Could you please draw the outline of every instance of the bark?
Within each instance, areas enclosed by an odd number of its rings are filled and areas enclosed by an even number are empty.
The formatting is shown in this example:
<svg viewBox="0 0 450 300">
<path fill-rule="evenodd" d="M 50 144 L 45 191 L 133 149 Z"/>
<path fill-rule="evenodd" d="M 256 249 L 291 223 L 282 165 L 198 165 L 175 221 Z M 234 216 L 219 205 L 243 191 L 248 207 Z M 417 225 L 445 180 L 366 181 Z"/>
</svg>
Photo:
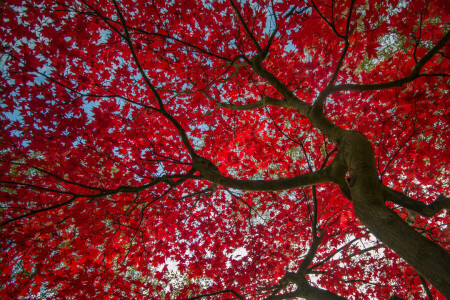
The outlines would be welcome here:
<svg viewBox="0 0 450 300">
<path fill-rule="evenodd" d="M 441 247 L 418 233 L 385 205 L 385 201 L 397 201 L 426 215 L 434 213 L 446 207 L 443 195 L 435 204 L 423 207 L 413 206 L 412 202 L 406 196 L 402 197 L 383 186 L 378 176 L 374 153 L 368 140 L 359 132 L 345 130 L 337 126 L 325 117 L 320 106 L 311 106 L 306 110 L 303 103 L 299 102 L 286 91 L 283 91 L 286 103 L 308 117 L 312 124 L 328 137 L 332 141 L 338 145 L 339 151 L 333 162 L 334 167 L 316 177 L 314 172 L 304 176 L 300 175 L 299 182 L 306 185 L 311 180 L 316 184 L 324 182 L 327 177 L 333 182 L 338 183 L 345 196 L 352 200 L 355 212 L 360 221 L 382 242 L 395 252 L 446 297 L 450 299 L 450 254 Z M 252 190 L 269 189 L 278 190 L 286 188 L 287 186 L 276 188 L 266 182 L 249 182 L 247 188 Z M 244 183 L 228 178 L 217 183 L 230 187 L 242 188 Z M 262 69 L 254 68 L 270 82 L 275 80 Z M 350 180 L 347 187 L 343 177 L 346 170 L 349 170 Z M 290 183 L 289 188 L 296 187 Z M 284 86 L 274 86 L 282 89 Z"/>
<path fill-rule="evenodd" d="M 307 284 L 307 286 L 303 287 L 303 291 L 299 296 L 309 300 L 343 300 L 347 299 L 343 297 L 326 290 L 311 286 L 311 285 Z"/>
<path fill-rule="evenodd" d="M 273 86 L 284 98 L 285 103 L 267 99 L 251 106 L 240 108 L 244 110 L 262 107 L 266 105 L 283 106 L 292 108 L 310 120 L 311 124 L 326 136 L 329 140 L 338 145 L 339 151 L 333 163 L 340 166 L 331 170 L 327 175 L 334 182 L 338 184 L 345 196 L 353 202 L 354 211 L 359 219 L 380 241 L 384 243 L 402 258 L 446 297 L 450 299 L 450 254 L 441 247 L 418 233 L 385 205 L 385 201 L 397 201 L 415 208 L 426 215 L 445 208 L 440 199 L 436 204 L 425 207 L 419 207 L 403 197 L 396 196 L 381 183 L 378 177 L 374 153 L 368 140 L 359 132 L 345 130 L 327 119 L 323 112 L 323 107 L 327 97 L 331 94 L 342 91 L 366 91 L 387 89 L 404 85 L 422 76 L 420 72 L 425 65 L 450 39 L 450 32 L 447 32 L 435 46 L 416 63 L 409 76 L 389 82 L 373 84 L 347 84 L 333 85 L 334 76 L 325 89 L 321 91 L 314 105 L 310 105 L 297 97 L 275 76 L 262 66 L 262 62 L 266 56 L 260 51 L 252 60 L 248 61 L 255 72 Z M 350 174 L 350 180 L 347 187 L 344 176 L 347 169 Z M 314 176 L 309 174 L 308 178 L 299 180 L 306 184 Z M 228 186 L 229 182 L 224 180 L 218 184 Z M 291 293 L 292 297 L 299 296 L 298 291 Z M 272 299 L 285 299 L 286 294 Z M 320 180 L 313 180 L 315 185 L 324 181 Z M 253 187 L 258 189 L 265 184 L 259 184 Z M 235 110 L 236 106 L 225 106 Z M 240 188 L 238 184 L 234 184 L 234 188 Z M 309 298 L 313 299 L 331 299 L 329 298 Z M 335 72 L 339 72 L 339 65 Z"/>
<path fill-rule="evenodd" d="M 212 181 L 216 183 L 227 187 L 239 189 L 243 190 L 256 191 L 279 191 L 301 187 L 305 186 L 309 186 L 322 183 L 329 182 L 331 179 L 328 173 L 328 169 L 323 169 L 318 171 L 299 175 L 289 178 L 282 179 L 276 180 L 242 180 L 221 176 L 219 176 L 212 180 Z"/>
<path fill-rule="evenodd" d="M 232 289 L 227 289 L 229 290 L 225 290 L 211 293 L 199 295 L 194 297 L 182 299 L 179 300 L 193 300 L 200 299 L 208 297 L 215 296 L 222 294 L 233 294 L 237 299 L 244 300 L 245 298 Z"/>
<path fill-rule="evenodd" d="M 370 144 L 364 136 L 358 132 L 350 131 L 342 138 L 339 151 L 343 151 L 343 157 L 349 169 L 350 177 L 349 186 L 356 215 L 365 226 L 381 241 L 394 251 L 421 275 L 425 278 L 446 297 L 450 298 L 450 255 L 442 248 L 417 232 L 384 204 L 385 199 L 383 192 L 384 188 L 378 177 L 373 151 Z"/>
<path fill-rule="evenodd" d="M 254 63 L 254 70 L 274 85 L 285 98 L 287 105 L 295 109 L 300 113 L 308 117 L 312 125 L 317 128 L 339 147 L 339 151 L 333 162 L 334 167 L 317 177 L 313 172 L 304 177 L 298 178 L 301 183 L 306 185 L 311 180 L 311 184 L 323 183 L 327 178 L 338 184 L 346 197 L 352 200 L 355 213 L 362 223 L 382 242 L 395 252 L 446 297 L 450 299 L 450 255 L 444 249 L 417 232 L 386 206 L 384 201 L 401 201 L 404 206 L 412 202 L 403 197 L 399 197 L 398 192 L 395 193 L 383 186 L 378 177 L 374 153 L 368 140 L 359 132 L 345 130 L 337 126 L 324 116 L 322 106 L 309 106 L 291 94 L 264 69 Z M 266 182 L 249 182 L 244 184 L 233 179 L 222 177 L 219 184 L 236 188 L 242 188 L 246 185 L 246 189 L 255 190 L 268 189 L 276 190 L 285 189 L 287 185 L 280 186 L 276 188 Z M 416 211 L 421 210 L 424 215 L 434 213 L 445 207 L 443 199 L 436 202 L 436 204 L 425 207 L 415 207 Z M 350 180 L 347 187 L 344 176 L 347 169 L 350 174 Z M 294 188 L 295 184 L 289 184 L 289 188 Z M 413 208 L 411 203 L 408 207 Z"/>
<path fill-rule="evenodd" d="M 309 300 L 343 300 L 347 299 L 331 292 L 312 286 L 308 283 L 306 279 L 304 279 L 297 283 L 298 287 L 296 291 L 284 294 L 271 296 L 266 300 L 275 300 L 288 299 L 292 299 L 296 297 L 300 297 Z"/>
<path fill-rule="evenodd" d="M 450 199 L 446 197 L 442 194 L 437 197 L 434 202 L 430 203 L 428 205 L 424 203 L 411 198 L 402 193 L 387 187 L 384 190 L 384 194 L 385 200 L 389 201 L 411 210 L 421 215 L 426 217 L 430 217 L 438 213 L 442 210 L 446 209 L 450 209 Z"/>
</svg>

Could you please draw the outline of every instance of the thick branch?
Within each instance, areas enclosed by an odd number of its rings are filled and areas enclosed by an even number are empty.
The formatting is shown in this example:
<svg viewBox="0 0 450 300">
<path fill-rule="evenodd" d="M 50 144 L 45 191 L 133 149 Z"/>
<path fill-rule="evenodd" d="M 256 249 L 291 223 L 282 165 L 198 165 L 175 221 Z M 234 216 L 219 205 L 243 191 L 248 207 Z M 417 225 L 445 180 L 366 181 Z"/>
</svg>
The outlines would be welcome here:
<svg viewBox="0 0 450 300">
<path fill-rule="evenodd" d="M 385 205 L 385 189 L 380 181 L 373 150 L 370 143 L 362 134 L 349 130 L 342 139 L 340 147 L 349 169 L 350 180 L 349 184 L 354 210 L 357 217 L 378 239 L 394 251 L 421 275 L 446 297 L 450 297 L 450 268 L 448 263 L 450 259 L 449 253 L 444 249 L 419 233 L 405 222 Z"/>
<path fill-rule="evenodd" d="M 193 158 L 197 155 L 187 136 L 186 132 L 178 121 L 171 115 L 164 110 L 160 110 L 159 112 L 165 117 L 174 125 L 178 132 L 181 138 L 182 142 L 188 151 L 191 157 Z"/>
<path fill-rule="evenodd" d="M 224 290 L 222 291 L 205 294 L 189 298 L 181 299 L 182 300 L 191 300 L 200 299 L 205 297 L 218 295 L 226 293 L 230 293 L 234 295 L 239 299 L 244 300 L 244 297 L 239 294 L 235 291 L 231 289 L 227 289 L 229 290 Z"/>
<path fill-rule="evenodd" d="M 309 266 L 312 262 L 315 256 L 323 238 L 324 234 L 323 230 L 321 233 L 320 231 L 320 236 L 313 236 L 313 241 L 305 257 L 301 263 L 296 273 L 297 276 L 301 276 L 303 279 Z"/>
<path fill-rule="evenodd" d="M 300 282 L 296 291 L 283 294 L 279 295 L 274 295 L 267 298 L 267 300 L 272 300 L 293 299 L 296 297 L 300 297 L 309 300 L 343 300 L 347 299 L 331 292 L 312 286 L 304 279 L 301 283 Z"/>
<path fill-rule="evenodd" d="M 274 75 L 267 70 L 262 66 L 262 61 L 264 57 L 256 56 L 251 65 L 256 74 L 257 74 L 263 78 L 268 82 L 283 96 L 285 100 L 287 105 L 286 107 L 290 107 L 296 109 L 300 113 L 305 116 L 307 116 L 310 106 L 310 105 L 300 99 L 291 91 Z"/>
<path fill-rule="evenodd" d="M 444 36 L 422 59 L 417 62 L 410 75 L 404 78 L 390 82 L 375 84 L 349 84 L 333 85 L 331 81 L 327 87 L 321 91 L 315 103 L 308 112 L 308 117 L 313 125 L 315 126 L 334 142 L 338 143 L 344 133 L 342 129 L 331 122 L 324 116 L 322 107 L 327 97 L 336 92 L 348 90 L 363 91 L 389 89 L 387 88 L 399 87 L 416 79 L 421 76 L 420 71 L 424 66 L 440 49 L 444 47 L 446 43 L 450 38 L 450 30 Z M 339 68 L 343 61 L 348 47 L 347 41 L 339 62 L 337 67 Z M 332 78 L 334 80 L 338 70 L 337 68 Z"/>
<path fill-rule="evenodd" d="M 243 180 L 231 178 L 219 175 L 213 176 L 205 176 L 205 179 L 225 187 L 251 191 L 278 191 L 292 189 L 307 186 L 323 183 L 332 181 L 329 172 L 329 167 L 326 168 L 318 171 L 299 175 L 289 178 L 274 180 Z"/>
<path fill-rule="evenodd" d="M 268 105 L 279 107 L 289 107 L 287 103 L 283 100 L 266 96 L 264 96 L 261 100 L 250 104 L 238 105 L 223 103 L 217 103 L 217 106 L 233 110 L 240 111 L 251 110 L 255 109 L 262 108 Z"/>
<path fill-rule="evenodd" d="M 442 194 L 437 197 L 434 202 L 430 203 L 428 205 L 420 201 L 411 198 L 400 192 L 386 186 L 383 192 L 385 201 L 389 201 L 418 213 L 419 214 L 425 217 L 430 217 L 436 214 L 445 209 L 450 211 L 450 199 L 446 197 Z"/>
<path fill-rule="evenodd" d="M 284 98 L 283 104 L 269 99 L 270 103 L 264 103 L 262 101 L 242 107 L 245 110 L 258 108 L 268 104 L 276 106 L 289 107 L 294 109 L 304 116 L 308 117 L 314 127 L 315 126 L 332 141 L 337 142 L 340 138 L 345 130 L 339 127 L 334 124 L 324 116 L 321 105 L 320 107 L 316 106 L 311 110 L 312 106 L 298 98 L 295 94 L 274 75 L 262 66 L 262 62 L 266 56 L 262 54 L 258 54 L 249 62 L 255 73 L 263 78 L 275 88 Z M 330 85 L 325 90 L 321 92 L 319 97 L 325 98 L 327 96 L 333 91 L 334 86 Z M 229 108 L 237 109 L 237 105 Z"/>
</svg>

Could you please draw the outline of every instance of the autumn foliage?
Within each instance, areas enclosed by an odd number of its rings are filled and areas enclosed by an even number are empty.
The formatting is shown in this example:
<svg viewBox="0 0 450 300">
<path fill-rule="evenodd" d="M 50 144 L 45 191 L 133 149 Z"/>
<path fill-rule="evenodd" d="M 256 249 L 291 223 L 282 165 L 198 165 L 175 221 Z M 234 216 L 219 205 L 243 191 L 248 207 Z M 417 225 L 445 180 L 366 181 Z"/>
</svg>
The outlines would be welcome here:
<svg viewBox="0 0 450 300">
<path fill-rule="evenodd" d="M 209 299 L 343 299 L 388 299 L 392 294 L 407 299 L 446 299 L 450 286 L 449 233 L 450 133 L 450 6 L 447 0 L 375 1 L 365 0 L 325 1 L 227 0 L 139 1 L 123 0 L 3 0 L 0 9 L 0 120 L 1 124 L 0 153 L 0 299 L 70 298 L 77 299 L 188 299 L 203 295 Z"/>
</svg>

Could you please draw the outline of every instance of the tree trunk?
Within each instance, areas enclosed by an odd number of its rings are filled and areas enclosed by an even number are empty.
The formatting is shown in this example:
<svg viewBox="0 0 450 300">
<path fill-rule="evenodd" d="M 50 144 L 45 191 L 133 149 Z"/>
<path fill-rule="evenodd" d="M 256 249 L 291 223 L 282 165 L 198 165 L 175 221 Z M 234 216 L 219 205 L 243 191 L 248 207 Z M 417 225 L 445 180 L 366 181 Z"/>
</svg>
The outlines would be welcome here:
<svg viewBox="0 0 450 300">
<path fill-rule="evenodd" d="M 340 142 L 340 148 L 343 152 L 344 159 L 349 169 L 350 177 L 349 185 L 355 213 L 359 219 L 380 241 L 384 243 L 401 257 L 412 267 L 446 297 L 450 299 L 450 254 L 442 248 L 417 232 L 384 204 L 383 187 L 378 177 L 373 151 L 367 139 L 360 132 L 348 131 Z"/>
<path fill-rule="evenodd" d="M 297 288 L 295 291 L 284 294 L 279 295 L 275 295 L 267 298 L 266 300 L 280 300 L 291 299 L 299 297 L 309 300 L 344 300 L 348 299 L 323 289 L 318 288 L 311 285 L 309 283 L 304 277 L 298 282 L 296 282 Z"/>
</svg>

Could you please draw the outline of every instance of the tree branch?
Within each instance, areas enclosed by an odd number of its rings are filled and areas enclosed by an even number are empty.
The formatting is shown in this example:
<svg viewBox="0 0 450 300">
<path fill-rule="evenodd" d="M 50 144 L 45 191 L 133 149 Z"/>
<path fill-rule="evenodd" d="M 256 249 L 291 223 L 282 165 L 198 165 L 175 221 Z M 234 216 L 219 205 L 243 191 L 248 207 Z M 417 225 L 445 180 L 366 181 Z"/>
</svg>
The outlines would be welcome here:
<svg viewBox="0 0 450 300">
<path fill-rule="evenodd" d="M 344 36 L 343 36 L 337 32 L 336 28 L 333 23 L 328 20 L 320 11 L 316 5 L 313 0 L 311 0 L 312 5 L 314 9 L 324 21 L 327 25 L 328 24 L 335 34 L 340 38 L 344 38 Z"/>
<path fill-rule="evenodd" d="M 51 210 L 65 206 L 73 202 L 78 198 L 80 198 L 78 196 L 74 196 L 68 200 L 58 204 L 40 209 L 36 210 L 31 210 L 29 213 L 15 217 L 9 219 L 5 221 L 0 224 L 0 228 L 8 224 L 18 220 L 24 218 L 43 212 Z"/>
<path fill-rule="evenodd" d="M 294 299 L 295 297 L 299 297 L 307 299 L 316 300 L 343 300 L 347 299 L 338 295 L 328 291 L 311 285 L 305 279 L 298 284 L 298 288 L 293 292 L 291 292 L 279 295 L 273 295 L 265 299 L 268 300 L 275 300 Z"/>
<path fill-rule="evenodd" d="M 92 199 L 123 193 L 138 193 L 147 189 L 159 183 L 164 182 L 170 185 L 171 188 L 175 187 L 190 178 L 194 171 L 191 169 L 186 175 L 176 176 L 164 176 L 157 178 L 149 183 L 139 186 L 120 186 L 114 189 L 100 189 L 97 194 L 78 194 L 71 192 L 54 190 L 29 184 L 5 181 L 1 181 L 0 183 L 11 185 L 22 186 L 29 189 L 46 191 L 61 194 L 73 196 L 68 200 L 61 203 L 34 210 L 30 209 L 29 213 L 12 218 L 0 223 L 0 228 L 8 224 L 18 220 L 24 218 L 43 212 L 51 210 L 65 206 L 73 202 L 78 199 Z M 173 182 L 168 181 L 171 178 L 180 178 L 180 180 Z"/>
<path fill-rule="evenodd" d="M 243 18 L 239 10 L 235 4 L 233 0 L 229 0 L 230 3 L 238 17 L 238 18 L 246 33 L 249 38 L 250 38 L 257 49 L 258 51 L 258 53 L 262 53 L 263 51 L 261 47 L 253 34 L 248 27 Z"/>
<path fill-rule="evenodd" d="M 221 291 L 205 294 L 189 298 L 181 299 L 179 300 L 192 300 L 199 299 L 210 296 L 213 296 L 226 293 L 230 293 L 236 296 L 237 299 L 244 300 L 245 298 L 232 289 L 229 289 Z"/>
<path fill-rule="evenodd" d="M 306 255 L 302 261 L 298 269 L 295 273 L 290 272 L 286 272 L 284 277 L 280 281 L 279 285 L 272 295 L 267 298 L 268 300 L 281 299 L 290 299 L 299 296 L 308 299 L 346 299 L 331 292 L 310 285 L 306 277 L 309 265 L 311 264 L 315 256 L 324 236 L 324 231 L 320 230 L 317 236 L 317 199 L 315 186 L 313 186 L 314 214 L 311 226 L 312 228 L 313 238 L 312 243 Z M 278 292 L 287 287 L 291 282 L 298 286 L 294 292 L 278 295 L 276 295 Z"/>
<path fill-rule="evenodd" d="M 339 248 L 334 251 L 327 257 L 321 261 L 308 268 L 305 273 L 309 273 L 316 268 L 322 265 L 328 261 L 343 250 L 359 239 L 358 238 L 354 238 Z"/>
<path fill-rule="evenodd" d="M 329 182 L 331 181 L 330 172 L 330 165 L 329 167 L 313 172 L 299 175 L 289 178 L 274 180 L 244 180 L 236 179 L 219 175 L 212 175 L 212 174 L 204 176 L 205 179 L 225 187 L 251 191 L 278 191 L 296 188 Z"/>
<path fill-rule="evenodd" d="M 319 230 L 319 236 L 313 236 L 313 240 L 311 245 L 306 255 L 295 274 L 300 277 L 304 278 L 308 269 L 309 266 L 313 260 L 324 236 L 324 232 L 322 229 L 321 233 Z"/>
<path fill-rule="evenodd" d="M 348 50 L 349 46 L 349 42 L 348 40 L 351 17 L 354 6 L 356 0 L 352 0 L 350 5 L 346 26 L 346 31 L 345 36 L 341 37 L 344 39 L 345 45 L 335 70 L 333 74 L 331 79 L 328 84 L 329 86 L 333 85 L 342 66 Z"/>
<path fill-rule="evenodd" d="M 140 73 L 148 87 L 149 87 L 156 98 L 160 107 L 159 108 L 160 110 L 164 110 L 164 105 L 160 96 L 158 92 L 151 82 L 144 70 L 138 58 L 131 40 L 125 20 L 120 10 L 116 1 L 117 0 L 113 0 L 114 5 L 117 12 L 117 14 L 122 24 L 123 30 L 124 28 L 125 35 L 122 35 L 130 50 L 134 61 L 136 64 Z"/>
<path fill-rule="evenodd" d="M 217 54 L 193 44 L 184 41 L 179 38 L 173 36 L 168 33 L 167 35 L 159 33 L 154 32 L 150 32 L 143 29 L 127 25 L 128 29 L 141 34 L 153 36 L 166 40 L 168 39 L 179 43 L 187 47 L 192 48 L 196 50 L 200 53 L 228 62 L 232 61 L 231 60 L 218 54 Z M 120 20 L 113 20 L 100 14 L 101 13 L 83 0 L 82 1 L 88 8 L 92 10 L 94 14 L 101 18 L 104 22 L 108 24 L 109 27 L 121 36 L 123 37 L 123 34 L 110 24 L 111 23 L 120 24 L 123 28 L 123 25 Z M 80 14 L 91 14 L 90 12 L 76 11 Z"/>
<path fill-rule="evenodd" d="M 289 107 L 287 103 L 283 100 L 266 96 L 264 96 L 261 100 L 250 104 L 238 105 L 223 103 L 217 103 L 217 106 L 220 107 L 229 109 L 237 111 L 253 110 L 254 109 L 262 108 L 268 105 L 279 107 Z"/>
<path fill-rule="evenodd" d="M 340 91 L 364 91 L 379 90 L 397 87 L 401 87 L 403 85 L 412 81 L 421 76 L 419 73 L 424 66 L 440 49 L 444 47 L 446 43 L 450 40 L 450 31 L 444 35 L 441 39 L 432 49 L 427 52 L 427 54 L 420 59 L 414 67 L 410 75 L 401 79 L 389 82 L 384 83 L 370 84 L 345 84 L 337 85 L 332 88 L 332 93 Z"/>
<path fill-rule="evenodd" d="M 422 284 L 422 286 L 423 286 L 428 298 L 428 300 L 432 300 L 434 299 L 429 288 L 427 283 L 425 279 L 419 274 L 419 278 Z"/>
<path fill-rule="evenodd" d="M 450 199 L 442 194 L 437 197 L 433 203 L 427 204 L 409 197 L 404 194 L 389 187 L 385 187 L 383 191 L 385 201 L 389 201 L 401 206 L 402 207 L 409 209 L 425 217 L 430 217 L 436 214 L 445 209 L 450 211 Z"/>
<path fill-rule="evenodd" d="M 259 56 L 257 56 L 251 61 L 251 65 L 256 74 L 262 77 L 276 89 L 284 98 L 286 102 L 286 107 L 290 107 L 296 109 L 300 113 L 306 117 L 311 106 L 294 95 L 294 93 L 287 88 L 279 79 L 261 65 L 264 58 Z"/>
</svg>

